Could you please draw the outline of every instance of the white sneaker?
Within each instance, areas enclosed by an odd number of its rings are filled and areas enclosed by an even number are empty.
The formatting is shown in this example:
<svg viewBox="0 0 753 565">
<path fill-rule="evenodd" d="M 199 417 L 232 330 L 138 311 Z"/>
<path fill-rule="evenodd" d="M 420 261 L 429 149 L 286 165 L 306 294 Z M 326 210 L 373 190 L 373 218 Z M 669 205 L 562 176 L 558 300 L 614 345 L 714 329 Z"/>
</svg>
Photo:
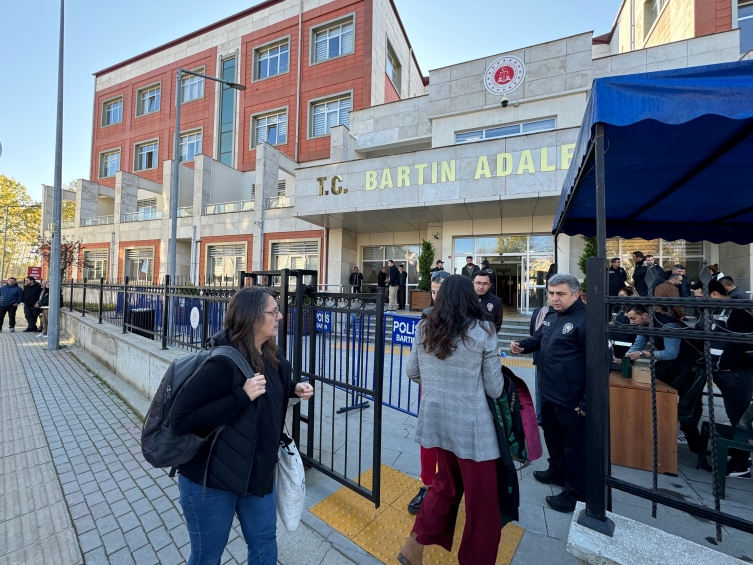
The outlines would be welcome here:
<svg viewBox="0 0 753 565">
<path fill-rule="evenodd" d="M 45 335 L 41 333 L 39 334 L 37 334 L 36 337 L 42 337 Z"/>
<path fill-rule="evenodd" d="M 677 443 L 683 445 L 687 445 L 687 440 L 684 433 L 680 431 L 678 431 L 677 438 Z"/>
<path fill-rule="evenodd" d="M 43 339 L 47 339 L 48 336 L 46 334 L 42 334 L 41 336 Z"/>
</svg>

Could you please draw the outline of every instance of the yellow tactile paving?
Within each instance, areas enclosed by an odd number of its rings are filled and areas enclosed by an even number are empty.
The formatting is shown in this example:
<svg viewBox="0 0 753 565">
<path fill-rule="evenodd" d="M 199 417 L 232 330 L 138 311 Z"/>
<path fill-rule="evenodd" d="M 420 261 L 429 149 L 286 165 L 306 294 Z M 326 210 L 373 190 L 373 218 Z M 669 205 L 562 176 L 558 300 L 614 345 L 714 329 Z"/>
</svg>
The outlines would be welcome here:
<svg viewBox="0 0 753 565">
<path fill-rule="evenodd" d="M 507 357 L 505 358 L 501 358 L 501 364 L 505 366 L 512 367 L 533 368 L 534 366 L 531 358 L 513 358 Z"/>
<path fill-rule="evenodd" d="M 423 483 L 382 464 L 380 499 L 382 503 L 379 509 L 375 509 L 373 504 L 345 487 L 339 490 L 312 508 L 311 512 L 374 556 L 386 563 L 397 563 L 396 556 L 412 528 L 415 518 L 407 512 L 407 505 Z M 465 504 L 461 501 L 457 520 L 452 553 L 437 546 L 430 546 L 424 550 L 423 565 L 459 565 L 457 556 L 465 522 Z M 503 528 L 497 559 L 497 565 L 509 565 L 525 530 L 513 524 L 508 524 Z M 361 475 L 360 482 L 367 487 L 371 485 L 372 474 L 370 470 Z"/>
</svg>

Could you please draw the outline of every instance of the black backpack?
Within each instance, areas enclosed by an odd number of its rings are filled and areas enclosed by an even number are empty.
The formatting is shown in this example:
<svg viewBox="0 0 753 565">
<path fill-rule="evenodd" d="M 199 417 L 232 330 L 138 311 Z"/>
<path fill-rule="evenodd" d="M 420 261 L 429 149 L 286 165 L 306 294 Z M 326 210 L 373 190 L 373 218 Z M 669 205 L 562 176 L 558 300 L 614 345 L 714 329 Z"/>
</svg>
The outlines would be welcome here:
<svg viewBox="0 0 753 565">
<path fill-rule="evenodd" d="M 254 377 L 254 371 L 240 352 L 231 346 L 214 346 L 212 347 L 173 361 L 167 370 L 153 399 L 143 426 L 141 442 L 143 456 L 153 467 L 176 467 L 191 460 L 207 440 L 212 436 L 216 439 L 225 426 L 221 426 L 205 438 L 192 434 L 174 434 L 170 427 L 170 416 L 175 400 L 182 389 L 203 367 L 210 358 L 220 356 L 228 357 L 237 365 L 247 379 Z"/>
</svg>

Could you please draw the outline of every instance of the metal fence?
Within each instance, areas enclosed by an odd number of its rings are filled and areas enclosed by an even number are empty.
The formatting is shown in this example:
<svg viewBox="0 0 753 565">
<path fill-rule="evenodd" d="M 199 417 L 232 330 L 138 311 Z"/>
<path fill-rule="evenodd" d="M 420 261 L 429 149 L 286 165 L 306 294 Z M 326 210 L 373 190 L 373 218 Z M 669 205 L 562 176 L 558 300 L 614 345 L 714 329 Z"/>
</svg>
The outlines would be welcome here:
<svg viewBox="0 0 753 565">
<path fill-rule="evenodd" d="M 608 265 L 605 258 L 588 259 L 588 279 L 587 390 L 588 406 L 586 442 L 587 486 L 586 510 L 578 519 L 579 523 L 612 536 L 613 525 L 605 513 L 611 509 L 611 489 L 616 489 L 651 501 L 654 518 L 658 503 L 716 523 L 716 541 L 722 541 L 722 524 L 753 534 L 753 522 L 742 516 L 740 511 L 735 505 L 720 505 L 724 496 L 725 472 L 728 448 L 753 451 L 753 433 L 750 429 L 753 408 L 749 408 L 735 427 L 718 423 L 715 412 L 713 382 L 718 370 L 712 357 L 712 342 L 753 344 L 753 334 L 712 331 L 713 317 L 720 309 L 753 311 L 753 300 L 724 300 L 709 298 L 709 284 L 712 275 L 705 267 L 701 274 L 702 298 L 687 298 L 621 297 L 607 296 L 606 287 Z M 685 407 L 684 428 L 698 435 L 699 408 L 705 397 L 708 421 L 703 423 L 701 438 L 710 439 L 713 509 L 666 494 L 658 486 L 658 465 L 657 367 L 655 339 L 677 338 L 703 344 L 697 363 L 690 363 L 673 376 L 673 385 L 688 377 L 688 386 L 680 387 L 680 406 Z M 608 338 L 617 334 L 647 336 L 651 386 L 652 450 L 652 487 L 648 488 L 612 476 L 611 466 L 609 377 L 613 355 L 608 347 Z M 701 312 L 695 327 L 671 328 L 655 323 L 654 307 L 666 308 L 675 307 L 694 308 Z M 624 307 L 641 306 L 648 311 L 649 327 L 612 322 L 612 311 Z M 707 444 L 703 441 L 689 441 L 689 446 L 697 452 L 699 469 L 705 466 Z"/>
</svg>

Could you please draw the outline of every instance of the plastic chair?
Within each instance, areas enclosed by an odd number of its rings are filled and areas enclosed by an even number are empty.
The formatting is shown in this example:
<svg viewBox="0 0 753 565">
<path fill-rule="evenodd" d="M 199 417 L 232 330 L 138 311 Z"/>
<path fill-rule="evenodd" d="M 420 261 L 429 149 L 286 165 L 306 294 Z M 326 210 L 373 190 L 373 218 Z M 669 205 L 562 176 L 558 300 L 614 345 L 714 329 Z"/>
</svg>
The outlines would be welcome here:
<svg viewBox="0 0 753 565">
<path fill-rule="evenodd" d="M 753 419 L 753 403 L 739 420 L 737 427 L 723 424 L 716 424 L 717 438 L 717 460 L 718 478 L 717 482 L 720 498 L 725 499 L 727 459 L 729 449 L 733 448 L 753 453 L 753 430 L 748 429 Z M 703 422 L 700 435 L 697 468 L 709 471 L 709 467 L 706 457 L 708 442 L 710 435 L 710 422 Z"/>
</svg>

